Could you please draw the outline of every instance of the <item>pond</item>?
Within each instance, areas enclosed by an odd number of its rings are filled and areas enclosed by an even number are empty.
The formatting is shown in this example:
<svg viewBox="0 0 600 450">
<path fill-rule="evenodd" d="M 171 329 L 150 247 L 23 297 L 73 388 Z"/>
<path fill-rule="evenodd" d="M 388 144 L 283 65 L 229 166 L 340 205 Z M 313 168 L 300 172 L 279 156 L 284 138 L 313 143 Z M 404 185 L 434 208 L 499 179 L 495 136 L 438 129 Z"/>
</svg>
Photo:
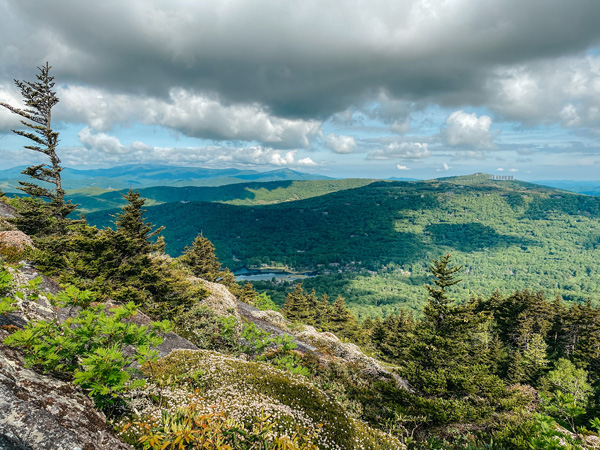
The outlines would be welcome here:
<svg viewBox="0 0 600 450">
<path fill-rule="evenodd" d="M 314 276 L 316 276 L 310 273 L 301 273 L 289 272 L 281 270 L 265 269 L 266 270 L 254 269 L 250 269 L 242 268 L 234 271 L 234 274 L 236 281 L 270 281 L 274 278 L 279 280 L 280 279 L 286 281 L 294 281 Z"/>
</svg>

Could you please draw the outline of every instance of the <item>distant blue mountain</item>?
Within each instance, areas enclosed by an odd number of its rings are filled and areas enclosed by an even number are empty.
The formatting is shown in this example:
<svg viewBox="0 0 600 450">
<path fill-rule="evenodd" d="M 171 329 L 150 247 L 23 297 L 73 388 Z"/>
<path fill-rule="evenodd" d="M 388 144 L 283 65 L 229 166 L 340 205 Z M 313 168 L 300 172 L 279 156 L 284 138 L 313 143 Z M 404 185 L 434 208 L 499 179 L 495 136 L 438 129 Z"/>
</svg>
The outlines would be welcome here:
<svg viewBox="0 0 600 450">
<path fill-rule="evenodd" d="M 385 179 L 395 181 L 422 181 L 422 180 L 414 178 L 396 177 L 390 177 Z"/>
<path fill-rule="evenodd" d="M 534 181 L 536 184 L 548 186 L 560 189 L 583 194 L 589 195 L 600 196 L 600 180 L 590 181 L 557 180 L 542 180 L 540 181 Z"/>
<path fill-rule="evenodd" d="M 145 164 L 133 164 L 101 169 L 82 169 L 65 168 L 62 173 L 64 189 L 78 189 L 92 187 L 104 189 L 113 189 L 142 188 L 156 186 L 219 186 L 250 181 L 264 182 L 271 181 L 323 180 L 332 178 L 321 175 L 304 173 L 286 169 L 281 169 L 263 172 L 230 168 L 226 169 L 213 169 L 197 167 L 187 167 Z M 22 166 L 4 170 L 0 170 L 0 188 L 5 192 L 16 192 L 17 180 L 24 180 L 28 178 L 19 173 L 26 167 Z"/>
</svg>

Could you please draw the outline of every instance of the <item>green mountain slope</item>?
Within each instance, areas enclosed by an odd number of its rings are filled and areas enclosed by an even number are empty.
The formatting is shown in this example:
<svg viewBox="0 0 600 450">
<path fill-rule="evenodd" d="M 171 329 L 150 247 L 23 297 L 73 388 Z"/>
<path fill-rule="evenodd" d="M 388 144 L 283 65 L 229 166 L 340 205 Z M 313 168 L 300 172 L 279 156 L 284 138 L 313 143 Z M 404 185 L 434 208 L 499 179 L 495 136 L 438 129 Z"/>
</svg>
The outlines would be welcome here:
<svg viewBox="0 0 600 450">
<path fill-rule="evenodd" d="M 380 182 L 308 199 L 266 206 L 239 206 L 204 202 L 168 203 L 148 208 L 147 218 L 154 223 L 167 226 L 164 232 L 169 254 L 178 255 L 200 231 L 214 243 L 220 260 L 232 268 L 262 264 L 283 265 L 299 270 L 316 270 L 329 276 L 307 280 L 305 285 L 317 287 L 320 292 L 342 293 L 358 312 L 363 305 L 362 313 L 397 309 L 401 305 L 418 309 L 424 297 L 422 285 L 426 278 L 426 268 L 431 258 L 450 251 L 457 263 L 465 266 L 459 292 L 464 299 L 471 294 L 487 294 L 497 288 L 507 292 L 524 288 L 545 290 L 549 297 L 560 293 L 569 301 L 600 300 L 600 274 L 596 268 L 600 254 L 600 198 L 583 196 L 521 182 L 493 182 L 482 176 L 418 182 Z M 101 225 L 109 224 L 109 211 L 88 215 L 89 222 Z"/>
<path fill-rule="evenodd" d="M 180 187 L 158 186 L 138 190 L 143 198 L 147 199 L 146 206 L 173 202 L 187 202 L 196 201 L 228 203 L 238 205 L 264 205 L 309 198 L 341 190 L 359 187 L 369 184 L 375 180 L 361 179 L 346 179 L 342 180 L 286 181 L 258 182 L 246 182 L 217 187 L 198 187 L 194 186 Z M 126 203 L 122 195 L 128 190 L 100 192 L 93 188 L 68 193 L 68 198 L 76 204 L 80 204 L 79 210 L 85 212 L 95 211 L 105 209 L 118 208 Z"/>
</svg>

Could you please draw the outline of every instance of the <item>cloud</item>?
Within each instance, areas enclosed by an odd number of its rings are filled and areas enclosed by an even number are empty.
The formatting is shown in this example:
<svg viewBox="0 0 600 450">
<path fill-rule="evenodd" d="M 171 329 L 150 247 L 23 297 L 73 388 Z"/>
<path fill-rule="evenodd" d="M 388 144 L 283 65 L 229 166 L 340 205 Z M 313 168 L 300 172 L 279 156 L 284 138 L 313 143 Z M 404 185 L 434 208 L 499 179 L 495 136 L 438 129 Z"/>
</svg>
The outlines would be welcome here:
<svg viewBox="0 0 600 450">
<path fill-rule="evenodd" d="M 396 159 L 400 158 L 409 159 L 421 159 L 430 157 L 431 153 L 427 143 L 411 142 L 397 142 L 395 141 L 369 153 L 367 157 L 368 159 L 379 160 Z"/>
<path fill-rule="evenodd" d="M 0 101 L 9 105 L 22 108 L 23 106 L 20 100 L 20 97 L 18 91 L 13 85 L 6 83 L 0 83 Z M 0 106 L 0 133 L 6 133 L 15 128 L 21 127 L 19 116 Z"/>
<path fill-rule="evenodd" d="M 456 147 L 472 149 L 489 149 L 494 148 L 492 133 L 490 131 L 492 120 L 489 116 L 483 115 L 478 118 L 475 113 L 468 114 L 461 110 L 450 113 L 445 123 L 446 125 L 441 132 L 441 137 L 444 144 L 451 147 Z"/>
<path fill-rule="evenodd" d="M 436 172 L 441 172 L 448 171 L 453 167 L 449 166 L 445 161 L 443 164 L 442 162 L 442 168 L 440 168 L 436 169 Z"/>
<path fill-rule="evenodd" d="M 273 116 L 258 104 L 237 104 L 225 105 L 217 97 L 193 93 L 180 89 L 172 89 L 168 100 L 120 94 L 112 94 L 103 90 L 79 86 L 71 86 L 60 91 L 61 101 L 58 119 L 88 123 L 96 130 L 109 130 L 117 124 L 124 124 L 140 121 L 147 124 L 164 126 L 182 133 L 188 136 L 219 140 L 234 140 L 253 141 L 279 148 L 305 148 L 309 146 L 311 138 L 320 131 L 320 122 L 315 120 L 287 119 Z"/>
<path fill-rule="evenodd" d="M 332 150 L 336 153 L 342 154 L 353 153 L 356 149 L 357 145 L 354 137 L 350 136 L 340 135 L 334 135 L 334 133 L 330 133 L 324 137 L 323 142 L 326 147 Z"/>
<path fill-rule="evenodd" d="M 410 132 L 410 123 L 408 119 L 405 120 L 401 122 L 399 121 L 394 121 L 390 126 L 390 130 L 395 133 L 400 134 L 406 134 L 409 130 Z"/>
<path fill-rule="evenodd" d="M 300 3 L 263 0 L 248 2 L 242 0 L 193 2 L 182 0 L 163 2 L 156 0 L 107 1 L 94 3 L 63 0 L 41 3 L 4 0 L 0 3 L 0 15 L 5 18 L 0 35 L 3 45 L 0 54 L 3 65 L 0 75 L 20 78 L 42 61 L 51 60 L 61 80 L 74 81 L 111 90 L 168 98 L 173 86 L 192 92 L 214 92 L 226 102 L 245 104 L 259 103 L 280 117 L 324 117 L 375 96 L 383 90 L 392 98 L 413 101 L 436 99 L 443 104 L 479 103 L 488 96 L 487 85 L 499 66 L 511 67 L 533 60 L 547 60 L 582 51 L 599 42 L 600 3 L 595 0 L 552 1 L 486 0 L 468 1 L 414 0 L 392 3 L 383 0 L 359 1 L 352 7 L 342 0 L 333 0 L 326 3 L 309 0 Z"/>
<path fill-rule="evenodd" d="M 93 134 L 90 128 L 86 127 L 78 133 L 78 137 L 85 148 L 94 151 L 107 154 L 125 154 L 131 149 L 122 144 L 118 138 L 102 133 Z"/>
<path fill-rule="evenodd" d="M 395 167 L 399 170 L 405 171 L 406 170 L 411 170 L 410 168 L 404 165 L 401 165 L 399 164 Z"/>
<path fill-rule="evenodd" d="M 474 151 L 470 150 L 472 151 L 464 151 L 455 153 L 455 154 L 453 159 L 458 160 L 481 160 L 485 159 L 486 155 L 484 152 L 480 151 Z"/>
<path fill-rule="evenodd" d="M 67 165 L 92 165 L 117 163 L 121 164 L 132 163 L 159 163 L 201 165 L 217 167 L 246 166 L 262 166 L 306 168 L 315 167 L 320 165 L 308 157 L 297 159 L 298 150 L 284 151 L 260 146 L 244 147 L 193 147 L 179 148 L 150 146 L 142 142 L 135 141 L 130 144 L 124 144 L 117 138 L 101 132 L 97 134 L 87 127 L 80 131 L 79 136 L 82 147 L 67 147 L 62 149 L 63 159 Z"/>
<path fill-rule="evenodd" d="M 576 55 L 512 66 L 497 69 L 496 76 L 489 79 L 489 107 L 505 119 L 517 121 L 529 125 L 559 123 L 566 127 L 588 126 L 600 130 L 600 84 L 598 80 L 600 73 L 600 55 Z"/>
</svg>

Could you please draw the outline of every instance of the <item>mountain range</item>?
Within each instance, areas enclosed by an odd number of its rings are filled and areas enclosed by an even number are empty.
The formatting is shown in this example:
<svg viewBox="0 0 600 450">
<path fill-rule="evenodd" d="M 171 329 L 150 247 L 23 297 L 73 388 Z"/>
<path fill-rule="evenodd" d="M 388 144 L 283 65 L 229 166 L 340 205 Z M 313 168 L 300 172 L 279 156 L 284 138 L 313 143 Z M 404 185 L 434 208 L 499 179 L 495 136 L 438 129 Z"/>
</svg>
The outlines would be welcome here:
<svg viewBox="0 0 600 450">
<path fill-rule="evenodd" d="M 251 170 L 227 169 L 212 169 L 196 167 L 184 167 L 144 164 L 126 165 L 103 169 L 90 169 L 86 170 L 65 168 L 62 173 L 64 189 L 73 190 L 87 189 L 97 193 L 99 189 L 137 189 L 154 186 L 216 186 L 253 181 L 310 180 L 331 179 L 325 176 L 298 172 L 288 169 L 281 169 L 264 172 Z M 0 170 L 0 189 L 7 193 L 17 192 L 18 180 L 28 179 L 20 172 L 26 167 L 15 167 L 10 169 Z"/>
</svg>

